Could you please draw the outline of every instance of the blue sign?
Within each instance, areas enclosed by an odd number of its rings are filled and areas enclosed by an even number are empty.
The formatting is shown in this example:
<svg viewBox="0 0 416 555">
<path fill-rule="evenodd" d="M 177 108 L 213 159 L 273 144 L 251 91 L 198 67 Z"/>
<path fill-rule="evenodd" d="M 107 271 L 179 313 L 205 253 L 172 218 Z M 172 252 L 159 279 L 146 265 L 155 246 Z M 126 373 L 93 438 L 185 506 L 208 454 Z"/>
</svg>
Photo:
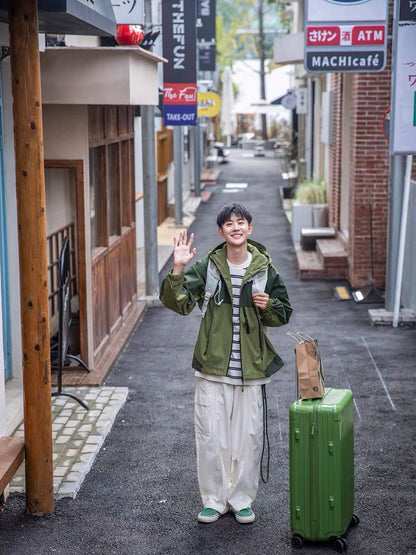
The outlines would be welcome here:
<svg viewBox="0 0 416 555">
<path fill-rule="evenodd" d="M 166 126 L 179 125 L 197 125 L 197 105 L 166 105 L 165 103 L 163 111 L 164 119 L 164 123 Z"/>
</svg>

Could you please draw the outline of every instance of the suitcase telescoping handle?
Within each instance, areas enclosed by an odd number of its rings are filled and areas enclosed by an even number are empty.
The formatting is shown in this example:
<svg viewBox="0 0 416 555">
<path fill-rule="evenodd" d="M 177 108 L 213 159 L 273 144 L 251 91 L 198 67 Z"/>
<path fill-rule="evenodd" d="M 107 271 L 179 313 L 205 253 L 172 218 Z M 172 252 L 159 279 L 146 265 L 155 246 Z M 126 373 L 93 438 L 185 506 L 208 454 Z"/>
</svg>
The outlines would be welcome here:
<svg viewBox="0 0 416 555">
<path fill-rule="evenodd" d="M 320 366 L 320 370 L 322 373 L 322 365 L 320 352 L 317 340 L 316 340 L 310 335 L 304 332 L 287 332 L 287 335 L 291 337 L 297 343 L 301 343 L 307 341 L 313 343 L 315 347 L 319 361 Z M 298 376 L 297 369 L 296 372 L 296 399 L 299 400 L 300 398 L 300 392 Z M 323 373 L 322 378 L 323 380 Z M 296 348 L 295 351 L 296 353 Z"/>
</svg>

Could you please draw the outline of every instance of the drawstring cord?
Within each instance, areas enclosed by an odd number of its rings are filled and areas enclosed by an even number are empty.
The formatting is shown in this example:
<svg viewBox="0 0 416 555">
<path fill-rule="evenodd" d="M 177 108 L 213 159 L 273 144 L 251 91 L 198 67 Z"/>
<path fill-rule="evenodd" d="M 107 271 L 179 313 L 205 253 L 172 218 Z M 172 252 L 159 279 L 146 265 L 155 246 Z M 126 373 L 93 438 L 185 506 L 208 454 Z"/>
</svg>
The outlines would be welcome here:
<svg viewBox="0 0 416 555">
<path fill-rule="evenodd" d="M 268 432 L 267 406 L 266 387 L 264 383 L 262 386 L 263 412 L 263 444 L 261 456 L 261 466 L 260 470 L 262 481 L 265 483 L 267 483 L 269 479 L 270 457 L 270 448 Z M 266 443 L 267 445 L 267 454 L 266 475 L 266 479 L 264 478 L 263 469 L 263 462 L 265 451 Z"/>
</svg>

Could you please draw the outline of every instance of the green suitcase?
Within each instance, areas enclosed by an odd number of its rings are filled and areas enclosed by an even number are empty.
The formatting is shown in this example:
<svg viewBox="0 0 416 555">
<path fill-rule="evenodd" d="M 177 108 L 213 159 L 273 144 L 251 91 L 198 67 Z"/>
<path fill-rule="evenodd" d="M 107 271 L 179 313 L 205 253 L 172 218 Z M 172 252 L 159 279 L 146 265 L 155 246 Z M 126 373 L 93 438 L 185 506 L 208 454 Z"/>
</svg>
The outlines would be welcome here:
<svg viewBox="0 0 416 555">
<path fill-rule="evenodd" d="M 353 514 L 354 496 L 353 405 L 351 390 L 327 388 L 322 399 L 298 400 L 290 406 L 290 429 L 289 452 L 290 474 L 290 522 L 292 533 L 292 547 L 301 547 L 305 540 L 317 542 L 322 541 L 333 541 L 333 545 L 337 551 L 341 552 L 348 548 L 344 537 L 349 527 L 358 524 L 358 517 Z"/>
</svg>

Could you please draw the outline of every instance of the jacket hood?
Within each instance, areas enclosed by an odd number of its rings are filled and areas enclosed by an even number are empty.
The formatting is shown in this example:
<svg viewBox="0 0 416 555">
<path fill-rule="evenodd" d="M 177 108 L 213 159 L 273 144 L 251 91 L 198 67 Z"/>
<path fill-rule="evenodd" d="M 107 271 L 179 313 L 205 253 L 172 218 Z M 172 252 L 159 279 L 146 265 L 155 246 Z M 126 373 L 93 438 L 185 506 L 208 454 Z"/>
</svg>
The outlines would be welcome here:
<svg viewBox="0 0 416 555">
<path fill-rule="evenodd" d="M 254 274 L 259 271 L 265 269 L 271 262 L 271 257 L 265 246 L 258 242 L 248 238 L 247 243 L 247 247 L 252 255 L 252 260 L 248 269 L 247 270 L 247 277 Z M 228 269 L 226 254 L 226 242 L 222 242 L 222 243 L 213 248 L 208 254 L 208 257 L 213 260 L 222 274 Z"/>
</svg>

